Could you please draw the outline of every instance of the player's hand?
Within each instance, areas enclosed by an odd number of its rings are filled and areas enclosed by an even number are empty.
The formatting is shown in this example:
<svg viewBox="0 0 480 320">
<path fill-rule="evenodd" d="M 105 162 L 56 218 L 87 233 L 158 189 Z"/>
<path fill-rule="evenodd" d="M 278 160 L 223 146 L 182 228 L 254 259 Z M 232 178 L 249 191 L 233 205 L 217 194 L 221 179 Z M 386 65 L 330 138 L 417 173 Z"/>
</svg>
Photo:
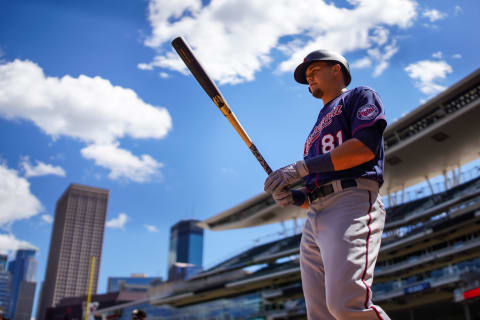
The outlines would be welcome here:
<svg viewBox="0 0 480 320">
<path fill-rule="evenodd" d="M 279 206 L 284 207 L 291 205 L 293 205 L 294 201 L 293 200 L 292 191 L 288 190 L 284 190 L 282 191 L 274 192 L 272 195 L 275 201 Z"/>
<path fill-rule="evenodd" d="M 308 174 L 308 170 L 306 166 L 304 161 L 302 160 L 279 169 L 273 172 L 269 175 L 265 181 L 264 190 L 272 193 L 281 191 L 287 186 L 296 182 L 301 178 Z"/>
</svg>

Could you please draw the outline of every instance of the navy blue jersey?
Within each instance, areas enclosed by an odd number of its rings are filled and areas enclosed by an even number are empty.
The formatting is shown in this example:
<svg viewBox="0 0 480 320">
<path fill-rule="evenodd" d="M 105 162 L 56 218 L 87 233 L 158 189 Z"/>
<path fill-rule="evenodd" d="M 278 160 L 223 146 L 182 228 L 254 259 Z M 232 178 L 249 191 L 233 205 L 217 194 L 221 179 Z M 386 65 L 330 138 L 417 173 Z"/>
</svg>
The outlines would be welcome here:
<svg viewBox="0 0 480 320">
<path fill-rule="evenodd" d="M 362 86 L 343 93 L 326 104 L 322 109 L 315 124 L 306 141 L 304 151 L 304 159 L 308 159 L 317 155 L 328 153 L 349 139 L 356 138 L 363 142 L 371 149 L 375 156 L 372 160 L 350 169 L 332 172 L 314 173 L 305 177 L 306 186 L 310 191 L 321 185 L 337 179 L 353 179 L 361 177 L 376 180 L 381 187 L 383 183 L 384 157 L 383 132 L 386 126 L 386 120 L 382 101 L 376 92 L 370 88 Z"/>
</svg>

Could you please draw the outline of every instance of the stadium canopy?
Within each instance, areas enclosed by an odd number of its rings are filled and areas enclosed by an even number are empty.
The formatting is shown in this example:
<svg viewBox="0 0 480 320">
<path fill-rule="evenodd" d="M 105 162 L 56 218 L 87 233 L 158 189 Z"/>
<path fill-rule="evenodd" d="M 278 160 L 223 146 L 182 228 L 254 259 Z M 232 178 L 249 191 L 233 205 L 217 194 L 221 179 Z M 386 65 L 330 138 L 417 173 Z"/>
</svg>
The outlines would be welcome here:
<svg viewBox="0 0 480 320">
<path fill-rule="evenodd" d="M 381 190 L 384 195 L 399 191 L 429 179 L 446 173 L 480 157 L 480 69 L 477 70 L 412 111 L 391 124 L 386 129 L 384 134 L 385 146 L 385 182 Z M 213 230 L 224 230 L 250 227 L 279 222 L 297 218 L 304 218 L 307 212 L 303 209 L 294 207 L 282 208 L 276 205 L 270 194 L 262 193 L 252 198 L 247 200 L 232 208 L 199 223 L 202 228 Z M 388 116 L 388 105 L 386 109 Z"/>
</svg>

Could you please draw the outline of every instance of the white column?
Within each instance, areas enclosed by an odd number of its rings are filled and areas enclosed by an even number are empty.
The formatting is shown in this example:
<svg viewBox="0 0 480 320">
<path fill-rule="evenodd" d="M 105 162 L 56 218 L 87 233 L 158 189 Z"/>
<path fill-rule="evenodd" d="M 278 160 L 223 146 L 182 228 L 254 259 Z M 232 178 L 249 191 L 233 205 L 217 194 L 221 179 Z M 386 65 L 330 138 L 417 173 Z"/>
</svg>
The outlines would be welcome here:
<svg viewBox="0 0 480 320">
<path fill-rule="evenodd" d="M 425 178 L 428 184 L 429 188 L 431 192 L 431 196 L 432 195 L 434 194 L 434 190 L 432 185 L 428 177 L 429 176 L 425 176 Z"/>
<path fill-rule="evenodd" d="M 449 189 L 448 180 L 448 174 L 446 170 L 444 170 L 443 173 L 445 187 L 445 191 L 447 191 Z"/>
</svg>

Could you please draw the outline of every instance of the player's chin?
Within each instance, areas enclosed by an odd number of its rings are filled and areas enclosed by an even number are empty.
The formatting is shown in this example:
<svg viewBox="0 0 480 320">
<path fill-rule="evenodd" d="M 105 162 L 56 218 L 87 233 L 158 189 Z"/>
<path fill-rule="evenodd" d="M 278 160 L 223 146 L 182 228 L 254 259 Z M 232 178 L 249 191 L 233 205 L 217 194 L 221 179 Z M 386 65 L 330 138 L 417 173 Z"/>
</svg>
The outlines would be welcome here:
<svg viewBox="0 0 480 320">
<path fill-rule="evenodd" d="M 310 91 L 313 97 L 314 96 L 316 98 L 320 99 L 322 98 L 324 93 L 320 88 L 316 87 L 317 88 L 310 88 Z"/>
</svg>

